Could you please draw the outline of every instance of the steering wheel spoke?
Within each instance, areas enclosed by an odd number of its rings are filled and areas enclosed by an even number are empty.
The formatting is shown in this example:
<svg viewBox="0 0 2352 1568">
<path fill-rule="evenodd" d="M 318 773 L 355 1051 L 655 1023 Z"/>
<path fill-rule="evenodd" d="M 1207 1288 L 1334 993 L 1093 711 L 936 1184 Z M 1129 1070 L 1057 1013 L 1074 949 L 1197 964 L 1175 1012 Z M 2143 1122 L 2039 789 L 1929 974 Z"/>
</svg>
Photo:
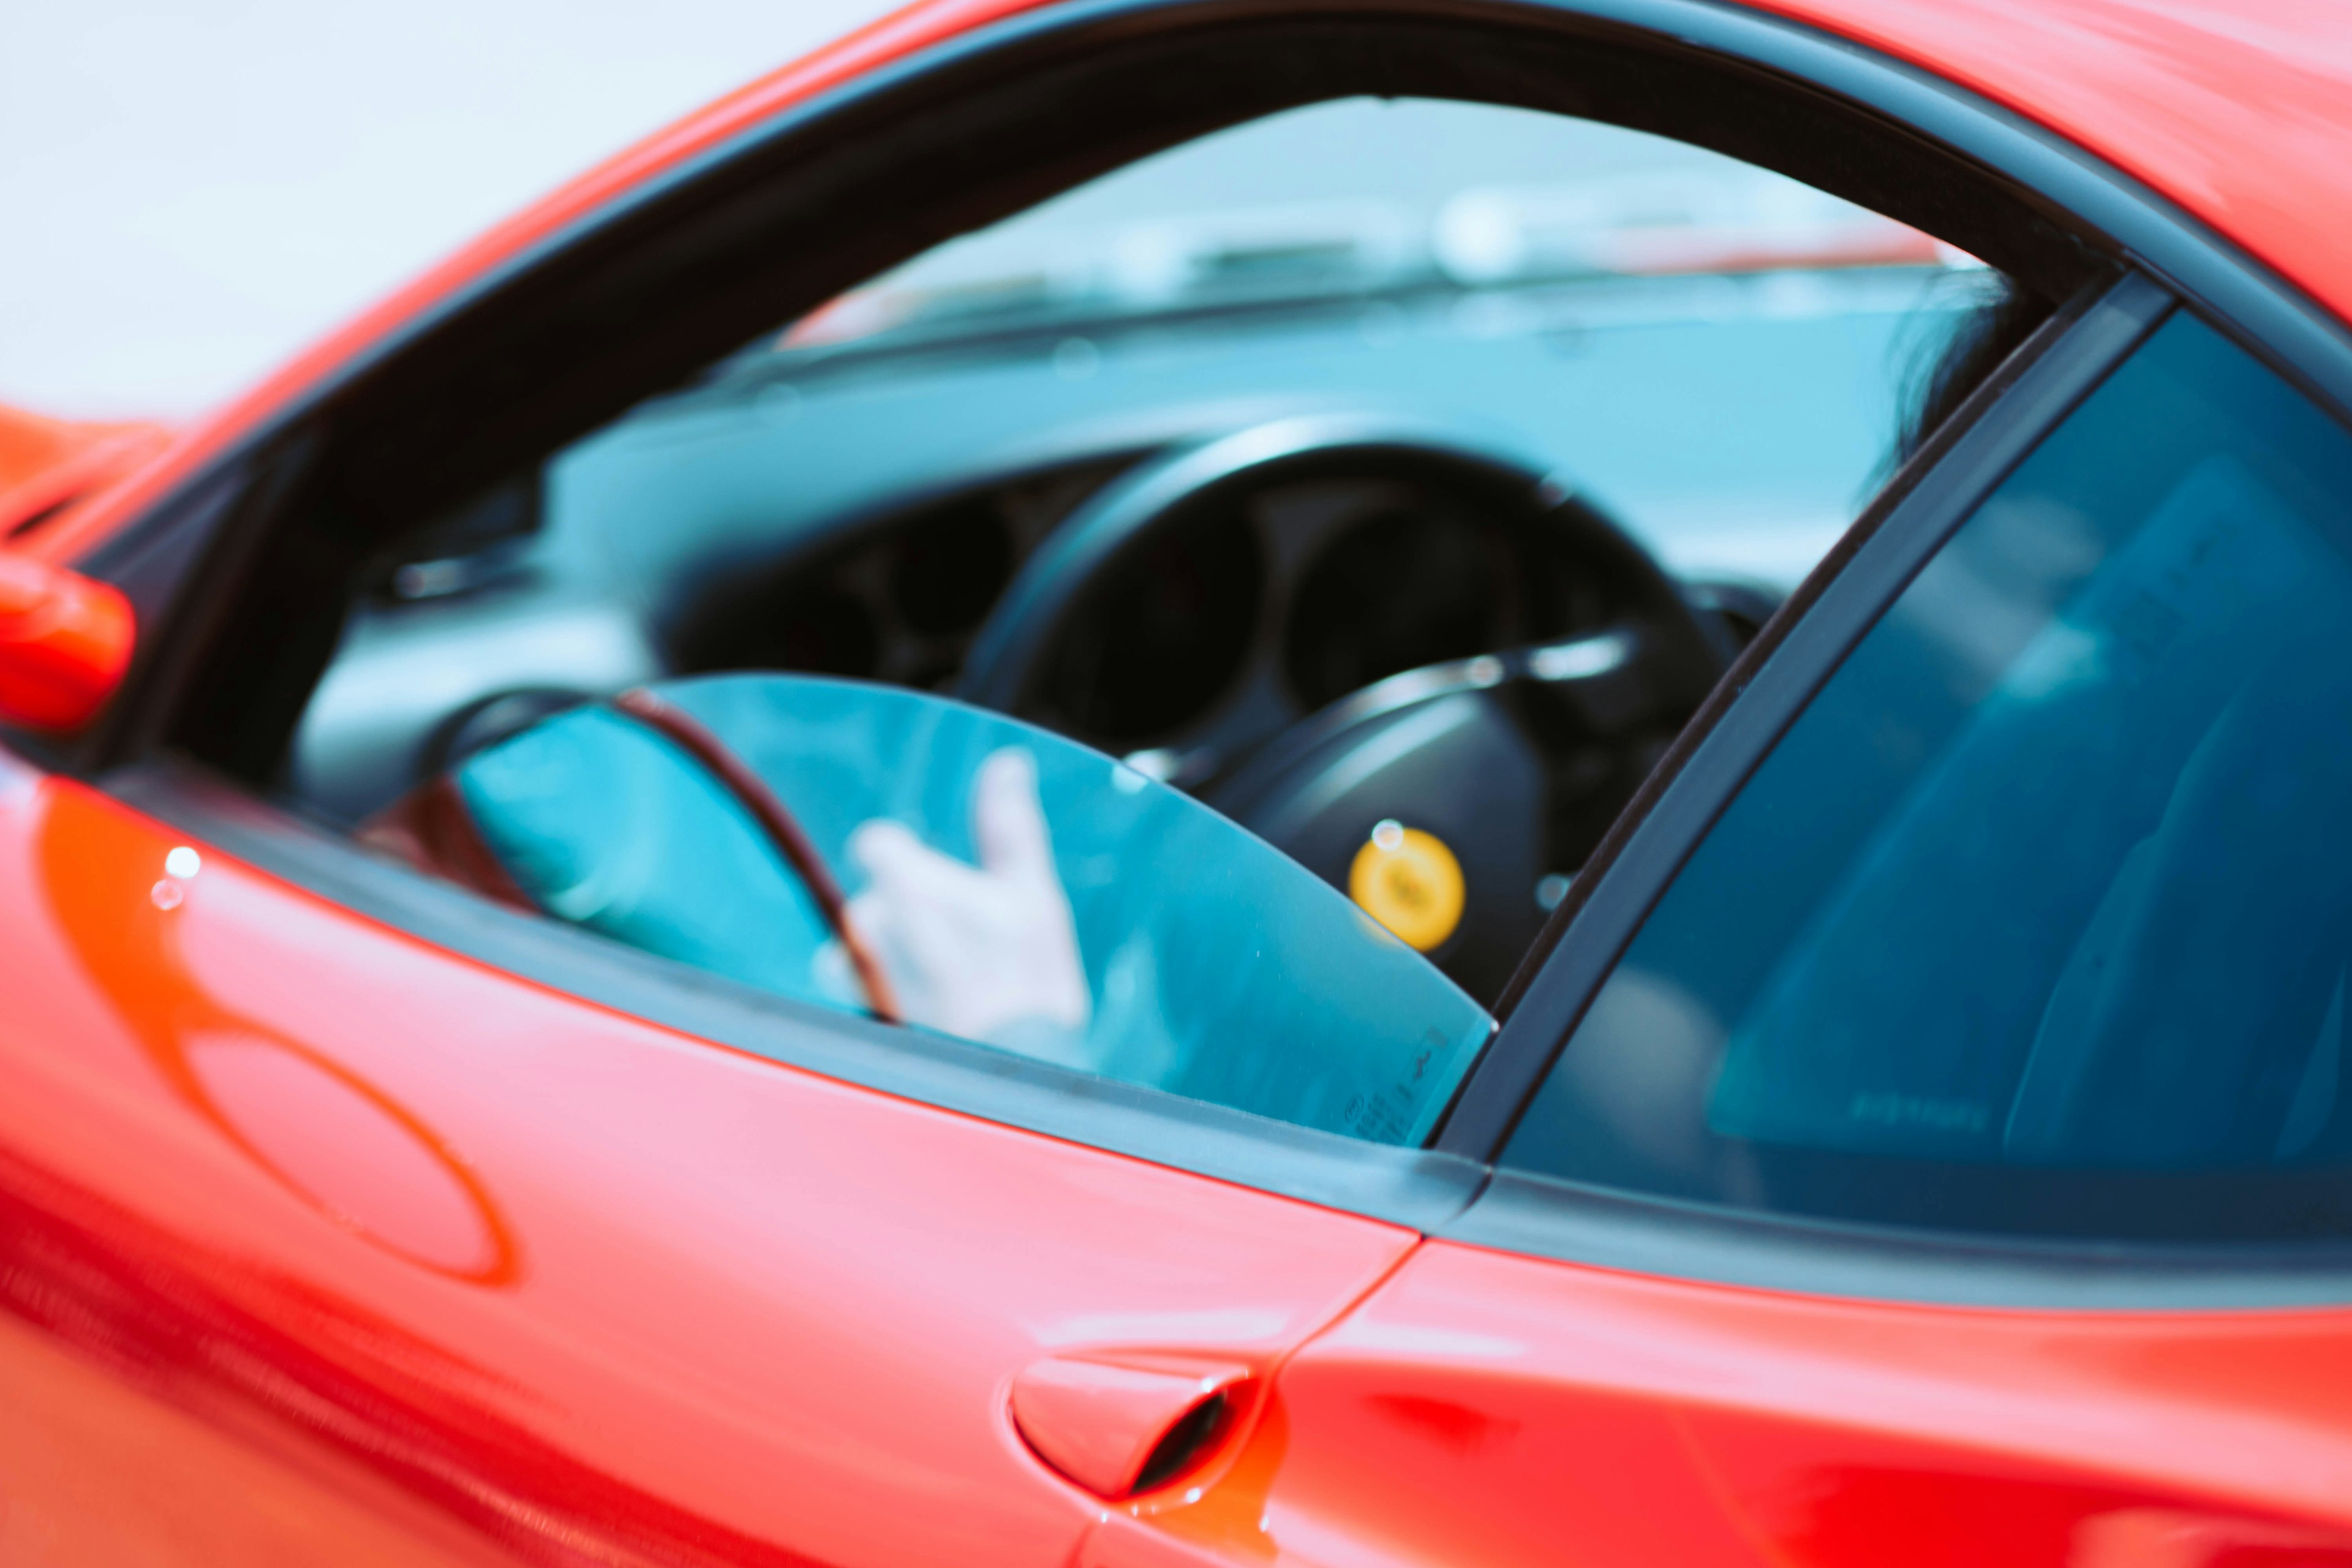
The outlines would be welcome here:
<svg viewBox="0 0 2352 1568">
<path fill-rule="evenodd" d="M 1476 997 L 1496 995 L 1558 898 L 1545 896 L 1554 879 L 1575 873 L 1711 682 L 1713 671 L 1685 643 L 1632 623 L 1593 636 L 1478 656 L 1395 675 L 1337 701 L 1297 726 L 1206 795 L 1212 804 L 1344 889 L 1365 847 L 1390 823 L 1436 838 L 1457 861 L 1464 889 L 1461 918 L 1424 951 Z"/>
</svg>

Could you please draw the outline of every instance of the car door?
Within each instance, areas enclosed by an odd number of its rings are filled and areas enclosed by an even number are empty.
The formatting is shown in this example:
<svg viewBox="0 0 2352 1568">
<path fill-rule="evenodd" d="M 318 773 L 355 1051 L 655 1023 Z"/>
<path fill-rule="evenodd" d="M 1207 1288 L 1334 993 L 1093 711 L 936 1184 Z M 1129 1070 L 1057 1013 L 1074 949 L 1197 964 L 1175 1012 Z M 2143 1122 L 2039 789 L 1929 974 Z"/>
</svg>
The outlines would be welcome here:
<svg viewBox="0 0 2352 1568">
<path fill-rule="evenodd" d="M 133 1542 L 470 1561 L 1036 1563 L 1066 1558 L 1096 1505 L 1034 1456 L 1013 1426 L 1007 1394 L 1037 1364 L 1150 1352 L 1152 1367 L 1245 1387 L 1395 1265 L 1413 1231 L 831 1080 L 655 1027 L 389 930 L 79 784 L 12 769 L 5 803 L 6 943 L 23 986 L 5 1036 L 8 1350 L 0 1361 L 12 1410 L 40 1409 L 47 1452 L 7 1456 L 11 1526 L 99 1560 Z M 1080 1417 L 1043 1436 L 1150 1444 L 1160 1432 Z M 1169 1129 L 1196 1145 L 1248 1137 L 1239 1115 Z M 160 1468 L 194 1471 L 152 1491 Z"/>
<path fill-rule="evenodd" d="M 2352 1563 L 2352 1252 L 2347 1252 L 2344 991 L 2352 952 L 2352 652 L 2342 609 L 2352 586 L 2352 432 L 2164 289 L 2135 277 L 2093 305 L 1948 454 L 1956 489 L 1926 485 L 1885 520 L 1778 649 L 1595 889 L 1497 1047 L 1498 1074 L 1473 1086 L 1443 1142 L 1498 1151 L 1496 1181 L 1360 1305 L 1284 1366 L 1262 1436 L 1192 1512 L 1115 1517 L 1089 1542 L 1088 1563 L 1633 1563 L 2191 1564 Z"/>
</svg>

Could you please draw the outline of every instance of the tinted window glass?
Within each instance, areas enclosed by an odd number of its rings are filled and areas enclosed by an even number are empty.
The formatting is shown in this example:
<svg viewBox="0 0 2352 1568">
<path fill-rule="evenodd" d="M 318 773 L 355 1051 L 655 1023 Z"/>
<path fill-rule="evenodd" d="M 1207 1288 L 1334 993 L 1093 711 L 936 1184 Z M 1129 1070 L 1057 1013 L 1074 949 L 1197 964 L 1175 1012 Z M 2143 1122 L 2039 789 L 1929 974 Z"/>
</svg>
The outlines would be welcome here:
<svg viewBox="0 0 2352 1568">
<path fill-rule="evenodd" d="M 2274 376 L 2185 314 L 2171 321 L 1998 490 L 1860 645 L 1738 797 L 1640 931 L 1507 1148 L 1508 1163 L 1557 1175 L 1794 1213 L 2041 1233 L 2179 1237 L 2326 1235 L 2352 1226 L 2352 1096 L 2342 1091 L 2347 976 L 2352 963 L 2352 438 Z"/>
<path fill-rule="evenodd" d="M 912 894 L 935 907 L 955 900 L 961 874 L 991 861 L 979 838 L 982 776 L 993 758 L 1017 753 L 1033 775 L 1057 900 L 1066 900 L 1086 997 L 1061 1016 L 996 1006 L 1002 1027 L 982 1023 L 1006 979 L 971 966 L 1018 964 L 1037 945 L 955 928 L 943 933 L 960 963 L 925 979 L 922 955 L 888 943 L 886 905 L 866 917 L 908 1017 L 1012 1052 L 1323 1130 L 1399 1145 L 1421 1140 L 1493 1026 L 1484 1012 L 1431 964 L 1295 862 L 1202 805 L 1115 761 L 1030 726 L 932 696 L 863 683 L 762 674 L 679 681 L 658 688 L 785 803 L 816 853 L 855 897 L 875 879 L 852 841 L 885 822 L 941 858 Z M 814 901 L 737 795 L 668 737 L 614 708 L 576 708 L 467 758 L 452 778 L 474 828 L 533 906 L 604 935 L 787 996 L 856 1012 L 867 1004 Z M 966 921 L 1004 920 L 1003 904 L 967 907 Z"/>
</svg>

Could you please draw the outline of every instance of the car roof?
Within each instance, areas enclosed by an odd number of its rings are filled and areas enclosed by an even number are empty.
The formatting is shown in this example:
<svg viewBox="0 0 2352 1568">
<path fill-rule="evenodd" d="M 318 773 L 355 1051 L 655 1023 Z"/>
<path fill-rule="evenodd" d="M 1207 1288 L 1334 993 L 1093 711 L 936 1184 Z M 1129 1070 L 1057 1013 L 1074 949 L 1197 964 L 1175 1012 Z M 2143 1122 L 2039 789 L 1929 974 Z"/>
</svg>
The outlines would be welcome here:
<svg viewBox="0 0 2352 1568">
<path fill-rule="evenodd" d="M 1967 88 L 2070 140 L 2138 179 L 2284 275 L 2345 321 L 2352 315 L 2352 29 L 2336 0 L 1751 0 L 1749 6 L 1843 37 Z M 506 266 L 608 201 L 695 158 L 787 108 L 923 48 L 1022 13 L 1045 10 L 1054 0 L 921 0 L 728 95 L 574 180 L 508 220 L 317 344 L 234 404 L 188 431 L 169 456 L 34 542 L 37 553 L 70 559 L 236 435 L 408 321 Z"/>
<path fill-rule="evenodd" d="M 2352 12 L 2338 0 L 1759 0 L 1755 5 L 1845 36 L 1965 86 L 2077 142 L 2172 200 L 2315 296 L 2341 318 L 2352 317 Z"/>
</svg>

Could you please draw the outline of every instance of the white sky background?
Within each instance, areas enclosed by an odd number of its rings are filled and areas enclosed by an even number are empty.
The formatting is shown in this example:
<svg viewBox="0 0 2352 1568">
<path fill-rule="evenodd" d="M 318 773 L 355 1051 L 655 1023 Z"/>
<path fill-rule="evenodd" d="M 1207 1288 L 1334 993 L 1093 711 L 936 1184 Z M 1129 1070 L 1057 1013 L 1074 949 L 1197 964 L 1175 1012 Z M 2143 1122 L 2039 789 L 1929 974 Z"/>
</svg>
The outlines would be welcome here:
<svg viewBox="0 0 2352 1568">
<path fill-rule="evenodd" d="M 221 399 L 515 208 L 669 121 L 892 8 L 893 0 L 412 0 L 394 6 L 316 0 L 0 0 L 0 400 L 74 416 L 188 416 Z"/>
</svg>

